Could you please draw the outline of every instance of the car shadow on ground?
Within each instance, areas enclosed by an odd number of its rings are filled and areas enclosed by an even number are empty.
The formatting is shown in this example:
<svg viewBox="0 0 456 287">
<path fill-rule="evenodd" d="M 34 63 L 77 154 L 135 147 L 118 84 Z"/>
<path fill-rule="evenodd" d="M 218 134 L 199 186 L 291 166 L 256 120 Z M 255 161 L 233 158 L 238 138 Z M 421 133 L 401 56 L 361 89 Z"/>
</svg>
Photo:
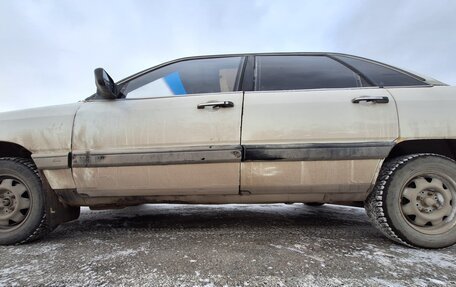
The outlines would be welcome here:
<svg viewBox="0 0 456 287">
<path fill-rule="evenodd" d="M 253 231 L 267 234 L 271 232 L 295 232 L 307 234 L 317 234 L 324 237 L 327 233 L 329 237 L 350 235 L 350 237 L 367 237 L 381 241 L 385 240 L 381 235 L 370 223 L 364 209 L 360 208 L 331 205 L 316 207 L 299 204 L 223 205 L 191 205 L 157 204 L 155 205 L 144 205 L 117 210 L 92 211 L 87 208 L 83 208 L 79 220 L 61 225 L 48 240 L 56 240 L 60 237 L 67 237 L 73 233 L 90 236 L 92 232 L 115 231 L 119 237 L 124 231 L 126 235 L 129 231 L 142 232 L 151 232 L 200 231 L 222 232 L 227 231 Z"/>
</svg>

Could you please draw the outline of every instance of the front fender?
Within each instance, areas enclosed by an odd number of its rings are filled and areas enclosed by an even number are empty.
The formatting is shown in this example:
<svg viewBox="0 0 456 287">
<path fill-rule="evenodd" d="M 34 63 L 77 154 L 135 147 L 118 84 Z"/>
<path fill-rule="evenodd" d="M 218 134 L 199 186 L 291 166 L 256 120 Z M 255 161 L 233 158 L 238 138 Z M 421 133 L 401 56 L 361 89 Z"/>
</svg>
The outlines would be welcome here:
<svg viewBox="0 0 456 287">
<path fill-rule="evenodd" d="M 75 115 L 81 103 L 74 103 L 65 105 L 45 107 L 2 113 L 0 115 L 0 141 L 15 143 L 25 148 L 31 152 L 34 157 L 47 154 L 68 154 L 71 150 L 71 141 L 73 124 Z"/>
<path fill-rule="evenodd" d="M 43 170 L 47 180 L 53 189 L 71 189 L 75 187 L 70 167 L 68 165 L 68 156 L 71 151 L 73 123 L 77 111 L 82 103 L 74 103 L 65 105 L 37 108 L 25 110 L 2 113 L 0 115 L 0 142 L 7 142 L 16 144 L 21 146 L 28 150 L 31 154 L 32 158 L 39 169 Z"/>
</svg>

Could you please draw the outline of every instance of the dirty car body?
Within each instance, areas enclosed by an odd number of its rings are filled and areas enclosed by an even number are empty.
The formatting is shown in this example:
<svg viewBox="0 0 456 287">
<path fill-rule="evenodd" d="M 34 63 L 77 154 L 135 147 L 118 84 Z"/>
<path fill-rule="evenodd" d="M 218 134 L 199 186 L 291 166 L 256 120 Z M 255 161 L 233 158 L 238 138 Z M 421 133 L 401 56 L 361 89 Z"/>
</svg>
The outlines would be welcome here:
<svg viewBox="0 0 456 287">
<path fill-rule="evenodd" d="M 165 63 L 134 75 L 115 84 L 103 69 L 95 70 L 97 93 L 80 103 L 0 114 L 0 156 L 6 160 L 17 158 L 28 160 L 39 174 L 43 192 L 46 196 L 43 202 L 44 213 L 50 219 L 59 216 L 54 225 L 77 217 L 79 205 L 94 208 L 114 208 L 145 203 L 291 203 L 298 202 L 318 204 L 331 203 L 358 205 L 365 203 L 374 224 L 388 237 L 402 244 L 434 248 L 451 245 L 456 241 L 455 216 L 455 187 L 453 174 L 456 145 L 456 89 L 431 78 L 418 75 L 368 59 L 337 53 L 272 53 L 266 54 L 221 55 L 186 58 Z M 22 216 L 11 217 L 20 204 L 22 198 L 33 198 L 30 185 L 13 176 L 10 184 L 0 182 L 0 197 L 6 198 L 0 206 L 0 237 L 11 229 L 18 230 L 30 216 L 33 204 L 22 199 Z M 431 164 L 420 173 L 403 175 L 409 166 L 421 162 Z M 13 196 L 14 186 L 22 183 L 27 194 Z M 432 165 L 449 166 L 449 171 L 433 170 Z M 429 245 L 424 242 L 442 237 L 448 238 Z M 397 218 L 383 214 L 396 211 Z"/>
</svg>

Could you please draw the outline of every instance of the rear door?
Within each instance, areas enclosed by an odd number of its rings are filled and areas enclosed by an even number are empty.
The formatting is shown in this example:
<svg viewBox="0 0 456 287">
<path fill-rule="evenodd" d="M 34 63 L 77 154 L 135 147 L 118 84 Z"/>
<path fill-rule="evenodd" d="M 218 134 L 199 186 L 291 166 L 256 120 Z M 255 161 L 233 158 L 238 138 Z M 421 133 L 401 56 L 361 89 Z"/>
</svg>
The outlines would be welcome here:
<svg viewBox="0 0 456 287">
<path fill-rule="evenodd" d="M 241 190 L 248 191 L 253 194 L 292 193 L 321 195 L 321 199 L 354 200 L 363 198 L 371 183 L 382 160 L 388 153 L 398 135 L 398 123 L 396 109 L 394 100 L 385 89 L 373 87 L 362 77 L 340 62 L 324 55 L 266 55 L 256 57 L 255 74 L 255 91 L 245 92 L 242 135 L 245 161 L 242 165 Z"/>
<path fill-rule="evenodd" d="M 78 192 L 93 196 L 129 196 L 219 194 L 237 194 L 239 189 L 241 152 L 240 137 L 242 102 L 243 95 L 241 91 L 237 91 L 243 57 L 226 57 L 188 60 L 170 64 L 134 78 L 123 84 L 122 92 L 127 98 L 110 101 L 90 101 L 83 104 L 76 115 L 73 138 L 73 173 Z"/>
</svg>

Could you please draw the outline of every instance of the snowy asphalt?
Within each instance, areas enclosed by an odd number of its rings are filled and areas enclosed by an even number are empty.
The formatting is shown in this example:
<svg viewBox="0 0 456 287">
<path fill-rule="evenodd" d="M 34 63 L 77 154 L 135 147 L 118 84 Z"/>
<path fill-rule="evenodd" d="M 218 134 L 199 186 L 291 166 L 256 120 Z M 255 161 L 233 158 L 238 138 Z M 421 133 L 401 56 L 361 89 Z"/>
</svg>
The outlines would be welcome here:
<svg viewBox="0 0 456 287">
<path fill-rule="evenodd" d="M 91 211 L 84 208 L 79 220 L 61 226 L 45 239 L 28 245 L 0 247 L 0 286 L 20 285 L 87 286 L 141 286 L 145 285 L 154 286 L 456 286 L 456 246 L 441 250 L 426 250 L 412 249 L 395 244 L 384 238 L 370 225 L 363 209 L 330 205 L 312 207 L 299 204 L 288 205 L 275 204 L 271 205 L 146 205 L 111 211 Z"/>
</svg>

